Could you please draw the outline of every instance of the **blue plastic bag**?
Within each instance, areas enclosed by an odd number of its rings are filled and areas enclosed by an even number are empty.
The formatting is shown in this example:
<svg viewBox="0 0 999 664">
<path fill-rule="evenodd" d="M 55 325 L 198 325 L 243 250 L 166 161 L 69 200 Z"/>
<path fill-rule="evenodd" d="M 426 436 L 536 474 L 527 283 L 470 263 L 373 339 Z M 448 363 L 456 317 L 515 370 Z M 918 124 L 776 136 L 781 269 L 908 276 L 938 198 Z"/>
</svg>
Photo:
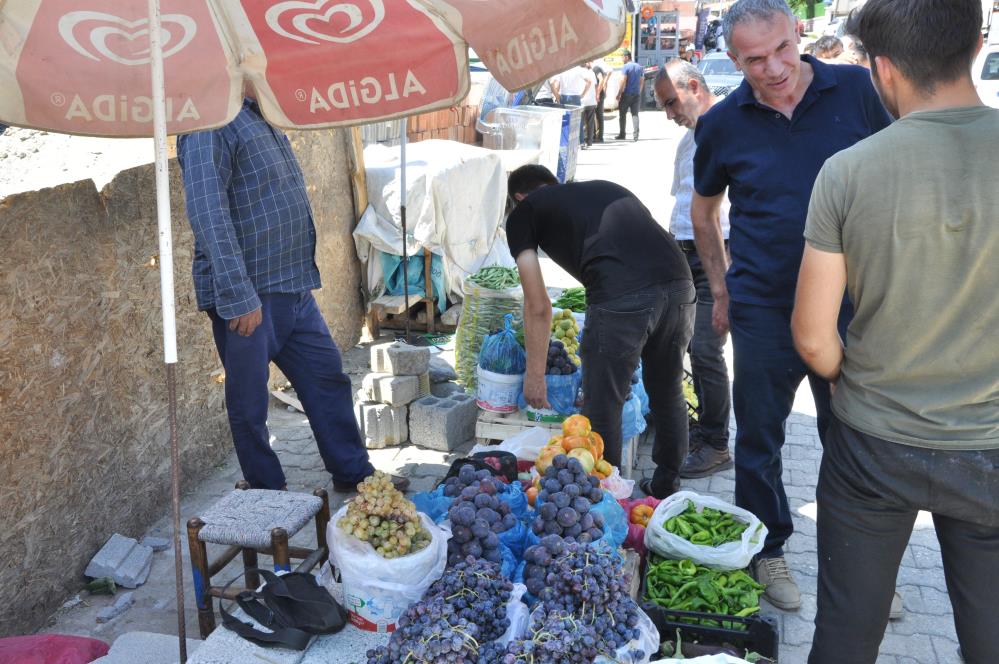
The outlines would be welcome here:
<svg viewBox="0 0 999 664">
<path fill-rule="evenodd" d="M 581 383 L 582 375 L 579 370 L 569 375 L 546 375 L 547 396 L 551 409 L 562 415 L 570 415 L 579 413 L 580 409 L 576 406 L 576 398 Z M 522 394 L 518 404 L 522 411 L 528 406 Z"/>
<path fill-rule="evenodd" d="M 424 297 L 426 292 L 425 279 L 425 258 L 426 252 L 423 253 L 409 256 L 404 270 L 402 266 L 402 257 L 397 255 L 379 252 L 385 287 L 385 294 L 390 295 L 403 295 L 408 280 L 410 298 L 419 298 Z M 431 278 L 434 296 L 439 312 L 443 313 L 446 307 L 446 286 L 444 276 L 442 257 L 431 252 Z"/>
<path fill-rule="evenodd" d="M 447 514 L 453 499 L 444 495 L 444 484 L 429 492 L 421 492 L 413 495 L 411 499 L 415 506 L 418 512 L 424 513 L 435 523 L 439 523 L 447 518 Z"/>
<path fill-rule="evenodd" d="M 598 513 L 602 514 L 604 521 L 603 535 L 600 539 L 590 543 L 591 546 L 600 545 L 606 545 L 615 550 L 622 545 L 628 534 L 628 523 L 627 516 L 623 508 L 609 492 L 604 489 L 602 502 L 590 506 L 590 513 Z M 524 549 L 539 543 L 541 538 L 534 533 L 533 529 L 527 528 L 524 545 Z M 528 513 L 526 522 L 530 523 L 536 517 L 536 511 L 543 502 L 539 496 L 535 504 L 535 511 Z"/>
<path fill-rule="evenodd" d="M 526 369 L 526 354 L 517 339 L 513 328 L 513 314 L 505 314 L 504 319 L 504 328 L 497 333 L 486 336 L 479 351 L 478 364 L 483 370 L 505 375 L 516 375 L 523 374 Z"/>
<path fill-rule="evenodd" d="M 633 395 L 624 403 L 622 415 L 622 440 L 627 440 L 643 433 L 648 426 L 641 410 L 641 401 L 635 393 L 633 388 Z"/>
</svg>

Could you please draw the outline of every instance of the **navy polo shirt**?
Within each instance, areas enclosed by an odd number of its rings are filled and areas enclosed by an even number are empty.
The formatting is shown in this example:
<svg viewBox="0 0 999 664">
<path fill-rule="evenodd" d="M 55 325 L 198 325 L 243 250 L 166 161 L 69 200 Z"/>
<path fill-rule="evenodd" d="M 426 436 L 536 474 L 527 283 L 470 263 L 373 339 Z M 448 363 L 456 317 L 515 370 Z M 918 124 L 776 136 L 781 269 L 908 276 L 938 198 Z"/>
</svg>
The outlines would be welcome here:
<svg viewBox="0 0 999 664">
<path fill-rule="evenodd" d="M 881 102 L 865 68 L 849 65 L 827 65 L 805 54 L 801 58 L 813 67 L 814 77 L 790 120 L 775 110 L 758 102 L 747 80 L 700 118 L 695 131 L 696 150 L 694 162 L 696 191 L 703 196 L 715 196 L 727 190 L 730 203 L 730 248 L 732 263 L 725 279 L 731 300 L 755 305 L 792 307 L 804 244 L 803 234 L 809 201 L 816 177 L 827 158 L 890 125 L 891 119 Z"/>
</svg>

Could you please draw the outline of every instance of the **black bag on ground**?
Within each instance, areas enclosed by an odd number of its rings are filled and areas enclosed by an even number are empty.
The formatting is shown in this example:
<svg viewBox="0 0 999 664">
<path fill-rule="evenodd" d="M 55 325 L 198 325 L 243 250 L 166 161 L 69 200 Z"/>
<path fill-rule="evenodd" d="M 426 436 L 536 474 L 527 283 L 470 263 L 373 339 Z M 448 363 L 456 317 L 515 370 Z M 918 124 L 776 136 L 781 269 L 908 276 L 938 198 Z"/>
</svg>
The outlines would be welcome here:
<svg viewBox="0 0 999 664">
<path fill-rule="evenodd" d="M 265 569 L 250 569 L 231 580 L 224 590 L 247 572 L 258 572 L 267 583 L 259 591 L 245 590 L 237 596 L 236 601 L 242 610 L 262 626 L 273 632 L 266 632 L 238 619 L 226 610 L 224 602 L 220 602 L 220 612 L 223 626 L 252 642 L 264 647 L 283 647 L 300 651 L 307 648 L 314 635 L 338 633 L 349 622 L 346 610 L 336 602 L 327 590 L 320 585 L 311 573 L 292 572 L 279 576 Z"/>
</svg>

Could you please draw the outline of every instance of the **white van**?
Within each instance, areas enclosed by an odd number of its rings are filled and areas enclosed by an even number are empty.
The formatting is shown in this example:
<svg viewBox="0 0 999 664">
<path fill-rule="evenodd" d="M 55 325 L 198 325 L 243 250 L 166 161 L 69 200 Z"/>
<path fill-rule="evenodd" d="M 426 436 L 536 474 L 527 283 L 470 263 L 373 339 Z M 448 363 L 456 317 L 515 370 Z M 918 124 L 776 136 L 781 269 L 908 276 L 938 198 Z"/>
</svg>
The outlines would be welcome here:
<svg viewBox="0 0 999 664">
<path fill-rule="evenodd" d="M 999 108 L 999 43 L 994 42 L 983 46 L 972 67 L 972 78 L 979 95 L 984 103 L 995 108 Z"/>
</svg>

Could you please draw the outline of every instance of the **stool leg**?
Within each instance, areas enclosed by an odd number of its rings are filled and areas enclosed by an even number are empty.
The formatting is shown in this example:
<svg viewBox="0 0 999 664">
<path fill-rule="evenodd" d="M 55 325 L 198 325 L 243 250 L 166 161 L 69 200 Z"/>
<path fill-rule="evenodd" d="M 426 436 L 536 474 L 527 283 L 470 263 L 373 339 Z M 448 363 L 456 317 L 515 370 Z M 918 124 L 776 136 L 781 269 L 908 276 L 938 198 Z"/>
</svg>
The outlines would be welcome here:
<svg viewBox="0 0 999 664">
<path fill-rule="evenodd" d="M 274 568 L 275 572 L 284 571 L 290 571 L 290 560 L 288 540 L 288 534 L 286 530 L 282 528 L 274 528 L 271 532 Z"/>
<path fill-rule="evenodd" d="M 314 490 L 313 495 L 322 498 L 322 506 L 315 517 L 316 523 L 317 549 L 322 549 L 325 551 L 319 561 L 320 566 L 327 561 L 328 557 L 327 534 L 327 526 L 330 520 L 330 509 L 329 505 L 328 494 L 325 489 L 319 489 Z"/>
<path fill-rule="evenodd" d="M 215 629 L 215 622 L 212 598 L 209 592 L 211 585 L 211 580 L 208 568 L 208 558 L 206 544 L 198 539 L 198 534 L 205 524 L 201 519 L 196 517 L 189 520 L 187 524 L 192 571 L 193 583 L 198 614 L 199 628 L 202 639 L 206 638 Z"/>
<path fill-rule="evenodd" d="M 258 559 L 256 550 L 248 547 L 242 549 L 242 557 L 245 574 L 246 585 L 249 590 L 256 590 L 260 585 L 260 580 L 259 573 L 255 572 L 249 572 L 248 570 L 258 567 Z"/>
</svg>

